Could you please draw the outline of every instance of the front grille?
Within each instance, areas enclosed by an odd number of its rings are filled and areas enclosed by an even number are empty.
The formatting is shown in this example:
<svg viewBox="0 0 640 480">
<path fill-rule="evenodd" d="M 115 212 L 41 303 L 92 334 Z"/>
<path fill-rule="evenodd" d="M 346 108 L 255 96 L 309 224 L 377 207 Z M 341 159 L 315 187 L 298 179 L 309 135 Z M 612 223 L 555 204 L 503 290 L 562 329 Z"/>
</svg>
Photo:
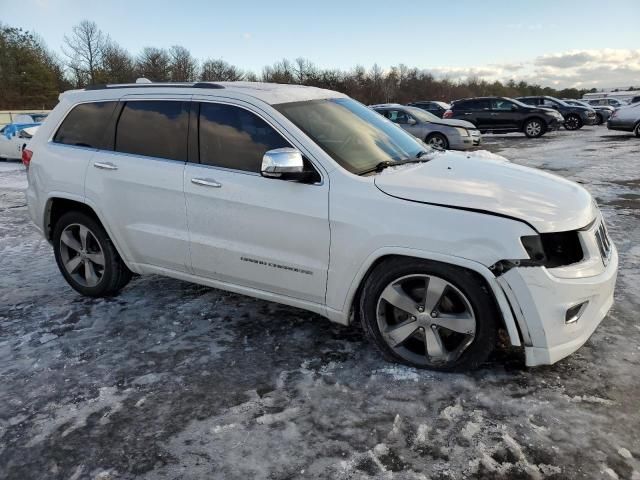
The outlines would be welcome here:
<svg viewBox="0 0 640 480">
<path fill-rule="evenodd" d="M 608 263 L 611 253 L 612 245 L 605 225 L 602 219 L 599 225 L 595 232 L 596 240 L 601 256 L 602 260 L 605 265 Z"/>
</svg>

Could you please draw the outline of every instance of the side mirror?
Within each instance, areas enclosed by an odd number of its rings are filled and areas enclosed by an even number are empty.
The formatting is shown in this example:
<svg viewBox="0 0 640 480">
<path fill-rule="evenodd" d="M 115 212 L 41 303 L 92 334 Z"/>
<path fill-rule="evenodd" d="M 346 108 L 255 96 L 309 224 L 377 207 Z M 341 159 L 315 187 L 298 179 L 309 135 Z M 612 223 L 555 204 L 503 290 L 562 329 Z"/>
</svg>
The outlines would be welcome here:
<svg viewBox="0 0 640 480">
<path fill-rule="evenodd" d="M 296 149 L 287 147 L 267 151 L 264 155 L 262 160 L 261 171 L 262 176 L 272 178 L 295 179 L 301 179 L 306 175 L 302 154 Z"/>
<path fill-rule="evenodd" d="M 511 111 L 516 111 L 518 110 L 518 106 L 516 105 L 512 105 L 511 107 Z"/>
<path fill-rule="evenodd" d="M 410 117 L 408 118 L 406 123 L 409 125 L 414 125 L 418 122 L 413 118 Z"/>
</svg>

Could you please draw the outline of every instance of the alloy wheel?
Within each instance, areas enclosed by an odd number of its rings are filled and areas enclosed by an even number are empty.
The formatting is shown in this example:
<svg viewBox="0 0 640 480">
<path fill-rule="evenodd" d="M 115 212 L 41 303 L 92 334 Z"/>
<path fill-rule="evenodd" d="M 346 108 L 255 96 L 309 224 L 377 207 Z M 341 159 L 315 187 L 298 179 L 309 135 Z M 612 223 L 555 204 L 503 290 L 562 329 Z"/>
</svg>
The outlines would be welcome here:
<svg viewBox="0 0 640 480">
<path fill-rule="evenodd" d="M 574 130 L 580 127 L 580 123 L 579 119 L 575 116 L 570 116 L 566 119 L 565 124 L 565 128 L 569 130 Z"/>
<path fill-rule="evenodd" d="M 397 354 L 407 361 L 421 365 L 445 365 L 455 362 L 472 343 L 476 333 L 476 319 L 470 302 L 460 290 L 448 281 L 436 276 L 424 274 L 414 274 L 399 278 L 387 285 L 380 295 L 376 309 L 378 328 L 388 346 Z"/>
<path fill-rule="evenodd" d="M 428 144 L 433 147 L 440 150 L 445 150 L 446 148 L 446 142 L 444 138 L 438 135 L 435 135 L 430 138 L 429 139 Z"/>
<path fill-rule="evenodd" d="M 69 224 L 62 232 L 60 239 L 60 254 L 63 266 L 69 275 L 79 284 L 84 287 L 95 287 L 101 280 L 104 274 L 105 264 L 105 257 L 103 249 L 94 233 L 84 225 L 78 224 Z"/>
<path fill-rule="evenodd" d="M 533 137 L 537 136 L 541 133 L 542 129 L 542 126 L 540 122 L 536 121 L 530 121 L 526 126 L 526 131 L 527 135 Z"/>
</svg>

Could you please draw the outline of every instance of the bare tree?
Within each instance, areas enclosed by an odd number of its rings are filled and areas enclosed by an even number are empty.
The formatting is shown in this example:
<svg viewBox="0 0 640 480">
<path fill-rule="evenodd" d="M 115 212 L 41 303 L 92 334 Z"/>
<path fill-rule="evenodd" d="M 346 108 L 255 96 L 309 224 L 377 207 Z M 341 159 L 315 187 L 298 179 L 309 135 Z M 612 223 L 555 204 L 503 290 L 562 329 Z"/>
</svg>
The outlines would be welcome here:
<svg viewBox="0 0 640 480">
<path fill-rule="evenodd" d="M 84 20 L 77 25 L 73 27 L 71 36 L 64 36 L 64 45 L 62 49 L 64 55 L 68 58 L 67 65 L 73 73 L 77 85 L 82 86 L 96 83 L 103 60 L 105 49 L 108 42 L 108 37 L 100 30 L 95 22 Z"/>
<path fill-rule="evenodd" d="M 207 59 L 202 65 L 200 76 L 200 80 L 205 81 L 238 81 L 243 79 L 245 75 L 240 69 L 220 59 Z"/>
<path fill-rule="evenodd" d="M 103 57 L 101 79 L 104 83 L 121 83 L 132 82 L 135 78 L 135 63 L 128 51 L 121 47 L 116 42 L 108 41 L 105 47 Z"/>
<path fill-rule="evenodd" d="M 145 47 L 137 60 L 136 65 L 137 75 L 147 78 L 150 80 L 160 82 L 165 82 L 169 80 L 171 71 L 170 68 L 170 58 L 166 50 L 153 47 Z"/>
<path fill-rule="evenodd" d="M 170 60 L 169 68 L 170 70 L 170 80 L 177 82 L 186 82 L 195 81 L 197 77 L 198 63 L 196 59 L 191 54 L 187 48 L 177 45 L 171 47 L 168 52 Z"/>
</svg>

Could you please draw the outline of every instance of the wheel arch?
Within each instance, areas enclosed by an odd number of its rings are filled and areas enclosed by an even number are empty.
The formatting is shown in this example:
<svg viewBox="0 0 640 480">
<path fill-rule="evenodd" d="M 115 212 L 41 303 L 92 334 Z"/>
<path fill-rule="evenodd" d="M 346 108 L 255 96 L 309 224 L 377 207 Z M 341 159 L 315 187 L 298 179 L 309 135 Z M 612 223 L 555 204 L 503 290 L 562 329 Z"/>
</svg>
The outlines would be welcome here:
<svg viewBox="0 0 640 480">
<path fill-rule="evenodd" d="M 137 272 L 129 260 L 129 252 L 125 249 L 121 249 L 118 240 L 100 214 L 98 209 L 83 200 L 76 197 L 62 194 L 54 194 L 48 198 L 44 208 L 43 231 L 46 239 L 51 243 L 55 224 L 58 219 L 67 212 L 72 211 L 79 211 L 84 213 L 93 218 L 102 225 L 121 258 L 130 270 Z"/>
<path fill-rule="evenodd" d="M 404 249 L 383 248 L 370 255 L 361 267 L 353 281 L 346 298 L 344 314 L 342 321 L 334 316 L 328 315 L 334 320 L 344 323 L 350 323 L 359 317 L 359 300 L 364 285 L 373 270 L 385 261 L 396 258 L 404 258 L 426 260 L 467 270 L 476 276 L 491 295 L 496 309 L 499 313 L 502 326 L 507 330 L 511 344 L 516 347 L 522 345 L 522 336 L 508 300 L 504 292 L 491 271 L 483 265 L 477 262 L 460 257 L 444 255 L 433 252 L 429 252 L 412 249 Z"/>
<path fill-rule="evenodd" d="M 544 130 L 546 131 L 548 127 L 548 123 L 542 116 L 535 114 L 531 114 L 533 115 L 529 116 L 522 120 L 522 121 L 520 129 L 523 133 L 527 123 L 532 120 L 536 120 L 540 121 L 543 126 Z"/>
</svg>

